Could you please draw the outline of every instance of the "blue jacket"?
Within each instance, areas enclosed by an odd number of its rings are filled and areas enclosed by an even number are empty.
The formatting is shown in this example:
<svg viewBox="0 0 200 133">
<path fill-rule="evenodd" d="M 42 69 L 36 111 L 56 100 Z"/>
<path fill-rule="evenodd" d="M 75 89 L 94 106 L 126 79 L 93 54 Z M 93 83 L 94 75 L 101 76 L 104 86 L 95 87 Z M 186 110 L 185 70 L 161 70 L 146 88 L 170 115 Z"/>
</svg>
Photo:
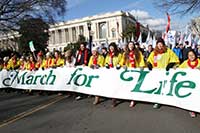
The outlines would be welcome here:
<svg viewBox="0 0 200 133">
<path fill-rule="evenodd" d="M 180 59 L 184 58 L 183 57 L 182 53 L 180 48 L 178 48 L 174 47 L 173 50 L 173 51 L 179 58 Z"/>
</svg>

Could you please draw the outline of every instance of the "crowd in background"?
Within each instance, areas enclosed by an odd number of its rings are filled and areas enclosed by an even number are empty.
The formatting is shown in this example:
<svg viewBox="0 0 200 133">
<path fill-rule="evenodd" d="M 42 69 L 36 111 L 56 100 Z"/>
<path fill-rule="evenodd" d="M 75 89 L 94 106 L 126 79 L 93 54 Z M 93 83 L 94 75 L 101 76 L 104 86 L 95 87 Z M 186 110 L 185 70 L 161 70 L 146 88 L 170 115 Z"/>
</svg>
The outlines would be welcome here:
<svg viewBox="0 0 200 133">
<path fill-rule="evenodd" d="M 93 69 L 97 69 L 101 67 L 105 67 L 109 69 L 112 68 L 120 69 L 121 68 L 138 68 L 142 69 L 146 67 L 150 70 L 157 68 L 164 68 L 168 71 L 171 68 L 184 68 L 199 69 L 200 65 L 199 59 L 200 57 L 200 44 L 193 48 L 190 45 L 187 41 L 183 44 L 176 44 L 174 48 L 171 49 L 167 46 L 162 38 L 158 38 L 156 43 L 156 47 L 154 49 L 151 44 L 146 47 L 140 47 L 140 43 L 129 42 L 120 49 L 114 42 L 110 43 L 108 47 L 101 47 L 93 46 L 91 50 L 87 48 L 85 43 L 80 43 L 80 48 L 74 54 L 72 48 L 64 52 L 60 51 L 49 52 L 49 51 L 44 52 L 40 51 L 36 53 L 31 53 L 28 55 L 20 55 L 16 53 L 12 53 L 8 56 L 3 56 L 0 59 L 0 69 L 13 70 L 26 70 L 35 71 L 39 69 L 44 69 L 60 67 L 66 67 L 87 66 Z M 97 105 L 100 101 L 100 97 L 96 95 L 93 104 Z M 82 94 L 76 94 L 76 99 L 79 100 L 85 96 Z M 112 107 L 116 107 L 117 100 L 112 98 Z M 136 103 L 132 100 L 130 103 L 130 107 L 133 107 Z M 158 104 L 154 104 L 153 108 L 158 108 L 161 106 Z M 194 112 L 190 112 L 191 117 L 195 117 L 196 116 Z"/>
</svg>

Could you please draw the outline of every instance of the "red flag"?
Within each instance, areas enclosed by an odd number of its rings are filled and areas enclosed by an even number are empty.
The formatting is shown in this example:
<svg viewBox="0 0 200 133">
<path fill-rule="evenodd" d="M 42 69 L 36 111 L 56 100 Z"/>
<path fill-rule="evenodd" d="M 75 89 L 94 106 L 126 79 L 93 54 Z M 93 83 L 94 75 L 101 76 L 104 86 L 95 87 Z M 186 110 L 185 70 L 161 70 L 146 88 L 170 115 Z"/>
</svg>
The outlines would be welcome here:
<svg viewBox="0 0 200 133">
<path fill-rule="evenodd" d="M 138 40 L 140 33 L 140 23 L 138 22 L 136 22 L 136 40 Z"/>
<path fill-rule="evenodd" d="M 166 32 L 167 34 L 170 29 L 170 16 L 167 12 L 167 15 L 168 21 L 166 29 Z"/>
</svg>

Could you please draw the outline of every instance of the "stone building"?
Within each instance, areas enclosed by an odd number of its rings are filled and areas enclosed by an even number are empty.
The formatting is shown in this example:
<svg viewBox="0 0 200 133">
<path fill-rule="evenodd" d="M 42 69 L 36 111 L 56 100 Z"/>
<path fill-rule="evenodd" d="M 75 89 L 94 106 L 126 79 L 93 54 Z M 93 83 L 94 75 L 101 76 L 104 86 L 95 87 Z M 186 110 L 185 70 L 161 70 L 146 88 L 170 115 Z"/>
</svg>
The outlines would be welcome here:
<svg viewBox="0 0 200 133">
<path fill-rule="evenodd" d="M 50 25 L 49 32 L 50 37 L 49 38 L 48 44 L 48 48 L 51 52 L 54 49 L 59 50 L 63 50 L 63 48 L 67 46 L 69 43 L 73 43 L 78 41 L 79 37 L 79 35 L 81 35 L 85 37 L 88 42 L 90 37 L 91 39 L 92 37 L 92 43 L 95 45 L 109 44 L 111 42 L 115 42 L 117 43 L 123 40 L 122 33 L 125 29 L 128 24 L 133 23 L 131 24 L 136 24 L 136 20 L 135 17 L 128 12 L 121 11 L 117 11 L 115 12 L 110 12 L 82 18 L 68 21 L 64 22 L 60 22 L 53 25 Z M 11 48 L 17 50 L 18 50 L 18 48 L 16 42 L 14 42 L 14 38 L 10 35 L 6 36 L 0 36 L 0 48 L 7 49 Z M 147 33 L 147 28 L 141 25 L 140 30 Z"/>
</svg>

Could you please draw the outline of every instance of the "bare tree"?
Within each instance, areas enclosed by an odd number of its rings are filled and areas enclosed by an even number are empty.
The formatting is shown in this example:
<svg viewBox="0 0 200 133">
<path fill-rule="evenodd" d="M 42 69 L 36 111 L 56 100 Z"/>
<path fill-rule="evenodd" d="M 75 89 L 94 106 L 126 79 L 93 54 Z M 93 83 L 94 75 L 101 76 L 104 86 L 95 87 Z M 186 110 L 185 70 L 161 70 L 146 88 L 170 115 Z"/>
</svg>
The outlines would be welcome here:
<svg viewBox="0 0 200 133">
<path fill-rule="evenodd" d="M 0 32 L 7 32 L 14 31 L 18 29 L 19 29 L 19 21 L 27 17 L 28 16 L 37 17 L 41 18 L 47 22 L 51 22 L 60 16 L 64 15 L 64 14 L 66 11 L 66 7 L 67 1 L 65 0 L 0 0 Z"/>
<path fill-rule="evenodd" d="M 182 15 L 188 14 L 190 13 L 199 12 L 200 10 L 200 0 L 161 0 L 163 1 L 158 0 L 154 3 L 163 9 L 168 12 L 174 13 L 178 13 Z"/>
</svg>

